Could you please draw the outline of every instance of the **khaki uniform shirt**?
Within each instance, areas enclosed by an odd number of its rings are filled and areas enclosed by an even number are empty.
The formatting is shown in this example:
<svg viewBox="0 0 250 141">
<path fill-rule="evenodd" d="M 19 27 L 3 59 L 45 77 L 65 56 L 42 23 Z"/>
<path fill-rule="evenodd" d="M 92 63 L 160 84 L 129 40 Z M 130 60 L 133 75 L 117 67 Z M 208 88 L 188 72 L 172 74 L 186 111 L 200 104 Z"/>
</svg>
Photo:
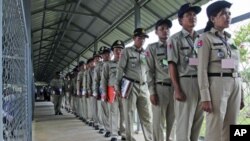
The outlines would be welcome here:
<svg viewBox="0 0 250 141">
<path fill-rule="evenodd" d="M 200 38 L 197 42 L 196 44 L 196 48 L 198 48 L 198 57 L 199 61 L 198 70 L 198 78 L 201 96 L 201 101 L 211 101 L 211 98 L 209 88 L 209 82 L 208 73 L 224 73 L 222 72 L 228 73 L 239 72 L 239 70 L 240 56 L 239 51 L 235 45 L 234 45 L 230 34 L 226 32 L 222 33 L 217 31 L 216 29 L 212 28 L 211 30 L 202 34 Z M 228 69 L 222 68 L 222 60 L 229 58 L 230 58 L 234 60 L 234 68 L 232 69 Z M 218 35 L 221 37 L 226 38 L 224 41 L 219 38 Z M 219 52 L 223 52 L 221 53 L 225 55 L 220 57 L 220 56 Z"/>
<path fill-rule="evenodd" d="M 93 86 L 93 91 L 94 95 L 98 96 L 96 95 L 101 95 L 100 85 L 101 81 L 100 83 L 101 79 L 101 75 L 104 62 L 98 62 L 94 69 L 94 75 L 93 79 L 94 77 Z"/>
<path fill-rule="evenodd" d="M 181 31 L 173 35 L 168 39 L 167 44 L 168 61 L 170 62 L 174 62 L 177 66 L 178 73 L 181 78 L 181 76 L 190 75 L 197 75 L 197 66 L 193 66 L 189 65 L 189 58 L 193 58 L 197 57 L 197 53 L 194 47 L 194 43 L 195 39 L 193 40 L 189 34 L 190 33 L 183 29 Z M 198 38 L 198 35 L 196 31 L 193 36 Z"/>
<path fill-rule="evenodd" d="M 107 87 L 110 86 L 114 86 L 116 81 L 116 77 L 117 69 L 118 61 L 111 60 L 113 61 L 108 61 L 104 63 L 103 68 L 102 75 L 101 84 L 104 96 L 106 93 L 107 95 Z"/>
<path fill-rule="evenodd" d="M 146 63 L 145 52 L 142 47 L 141 51 L 138 51 L 136 47 L 135 46 L 131 46 L 133 47 L 130 47 L 123 49 L 121 53 L 121 57 L 118 64 L 117 71 L 115 89 L 116 91 L 120 91 L 121 90 L 120 85 L 121 87 L 121 81 L 124 75 L 129 78 L 140 82 L 141 84 L 146 82 Z"/>
<path fill-rule="evenodd" d="M 76 88 L 77 82 L 77 76 L 74 76 L 72 80 L 72 85 L 73 95 L 76 95 L 77 93 L 77 86 Z"/>
<path fill-rule="evenodd" d="M 52 79 L 50 83 L 51 87 L 53 87 L 55 89 L 62 89 L 64 87 L 64 83 L 63 79 L 59 78 L 60 79 L 56 78 L 53 78 L 55 79 Z"/>
<path fill-rule="evenodd" d="M 83 79 L 84 71 L 80 70 L 82 71 L 78 72 L 77 77 L 77 92 L 82 92 L 83 83 L 82 85 Z M 83 93 L 79 93 L 80 95 Z"/>
<path fill-rule="evenodd" d="M 159 82 L 165 82 L 170 84 L 171 81 L 168 72 L 168 67 L 167 52 L 167 48 L 164 44 L 160 42 L 156 42 L 156 43 L 151 44 L 147 47 L 146 51 L 147 69 L 148 74 L 147 75 L 147 81 L 149 89 L 149 91 L 151 95 L 156 94 L 156 83 Z"/>
<path fill-rule="evenodd" d="M 93 95 L 93 88 L 92 90 L 93 86 L 92 88 L 93 84 L 93 78 L 94 68 L 90 68 L 87 73 L 87 78 L 86 91 L 87 91 L 89 95 Z"/>
</svg>

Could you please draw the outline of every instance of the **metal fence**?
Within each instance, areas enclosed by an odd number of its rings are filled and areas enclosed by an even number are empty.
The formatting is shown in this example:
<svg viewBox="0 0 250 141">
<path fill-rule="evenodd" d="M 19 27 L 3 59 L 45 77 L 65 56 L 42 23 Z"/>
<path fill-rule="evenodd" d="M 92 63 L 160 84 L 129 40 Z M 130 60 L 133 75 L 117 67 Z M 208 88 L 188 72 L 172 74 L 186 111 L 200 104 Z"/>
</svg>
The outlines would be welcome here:
<svg viewBox="0 0 250 141">
<path fill-rule="evenodd" d="M 2 16 L 0 19 L 0 31 L 2 35 L 0 42 L 2 46 L 0 53 L 1 59 L 0 66 L 1 70 L 0 72 L 1 76 L 0 87 L 0 99 L 1 108 L 0 125 L 0 141 L 30 141 L 31 139 L 31 85 L 32 74 L 31 72 L 30 43 L 30 39 L 28 35 L 27 26 L 26 20 L 23 0 L 0 0 L 0 15 Z"/>
</svg>

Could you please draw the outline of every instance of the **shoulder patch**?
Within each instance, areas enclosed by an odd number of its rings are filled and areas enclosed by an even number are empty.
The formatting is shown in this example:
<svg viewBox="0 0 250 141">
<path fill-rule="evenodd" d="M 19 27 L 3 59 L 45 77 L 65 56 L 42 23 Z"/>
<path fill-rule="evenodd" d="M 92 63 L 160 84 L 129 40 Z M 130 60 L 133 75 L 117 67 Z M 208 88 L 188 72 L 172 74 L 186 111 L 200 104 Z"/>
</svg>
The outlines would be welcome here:
<svg viewBox="0 0 250 141">
<path fill-rule="evenodd" d="M 197 46 L 195 47 L 199 48 L 203 46 L 203 40 L 200 39 L 197 43 Z"/>
<path fill-rule="evenodd" d="M 150 52 L 148 50 L 145 52 L 145 56 L 148 57 L 150 56 Z"/>
</svg>

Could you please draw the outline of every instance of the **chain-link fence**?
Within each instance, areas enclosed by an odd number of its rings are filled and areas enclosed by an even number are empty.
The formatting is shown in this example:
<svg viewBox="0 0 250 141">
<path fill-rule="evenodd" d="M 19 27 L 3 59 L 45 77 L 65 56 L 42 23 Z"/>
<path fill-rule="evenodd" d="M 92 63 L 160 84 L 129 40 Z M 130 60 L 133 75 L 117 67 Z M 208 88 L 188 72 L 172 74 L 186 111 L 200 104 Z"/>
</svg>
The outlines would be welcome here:
<svg viewBox="0 0 250 141">
<path fill-rule="evenodd" d="M 0 67 L 2 71 L 2 81 L 0 82 L 2 89 L 0 93 L 1 97 L 2 97 L 1 101 L 2 107 L 1 109 L 2 117 L 0 120 L 2 127 L 0 133 L 2 133 L 0 140 L 7 141 L 31 141 L 31 97 L 30 92 L 31 94 L 29 83 L 30 85 L 30 62 L 29 39 L 27 36 L 27 26 L 25 20 L 25 15 L 22 0 L 0 0 L 1 5 L 1 9 L 0 14 L 2 17 L 1 22 L 3 26 L 0 26 L 2 34 L 2 42 L 0 42 L 2 48 L 0 53 L 2 64 Z"/>
</svg>

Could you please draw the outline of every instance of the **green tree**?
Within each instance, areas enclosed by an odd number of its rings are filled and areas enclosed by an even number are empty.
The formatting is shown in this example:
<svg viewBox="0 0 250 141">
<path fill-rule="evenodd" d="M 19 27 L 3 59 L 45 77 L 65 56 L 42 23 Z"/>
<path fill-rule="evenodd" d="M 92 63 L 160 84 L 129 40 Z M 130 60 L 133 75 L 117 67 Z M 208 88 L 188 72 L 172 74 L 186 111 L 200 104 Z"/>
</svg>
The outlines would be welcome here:
<svg viewBox="0 0 250 141">
<path fill-rule="evenodd" d="M 239 49 L 241 57 L 241 63 L 245 65 L 242 65 L 242 66 L 244 70 L 241 72 L 242 74 L 243 79 L 248 82 L 250 81 L 250 69 L 249 65 L 250 53 L 249 55 L 250 48 L 249 50 L 250 44 L 250 23 L 246 24 L 248 25 L 241 26 L 239 30 L 236 32 L 235 33 L 235 37 L 234 39 L 235 45 L 239 47 Z"/>
</svg>

